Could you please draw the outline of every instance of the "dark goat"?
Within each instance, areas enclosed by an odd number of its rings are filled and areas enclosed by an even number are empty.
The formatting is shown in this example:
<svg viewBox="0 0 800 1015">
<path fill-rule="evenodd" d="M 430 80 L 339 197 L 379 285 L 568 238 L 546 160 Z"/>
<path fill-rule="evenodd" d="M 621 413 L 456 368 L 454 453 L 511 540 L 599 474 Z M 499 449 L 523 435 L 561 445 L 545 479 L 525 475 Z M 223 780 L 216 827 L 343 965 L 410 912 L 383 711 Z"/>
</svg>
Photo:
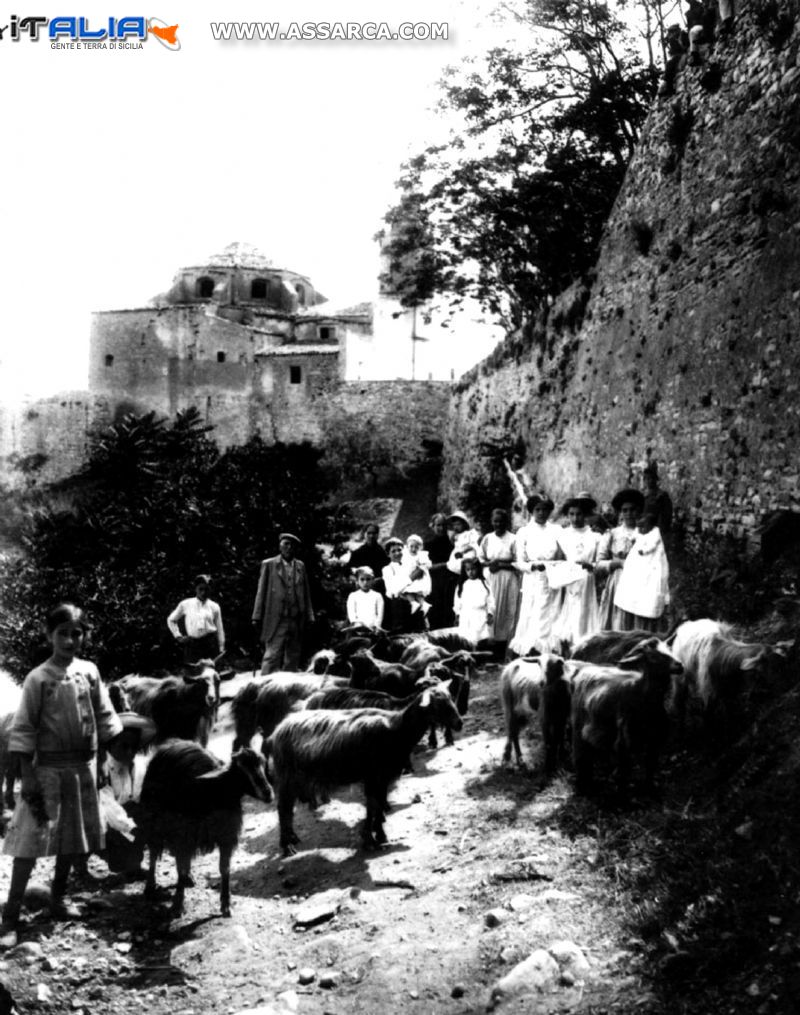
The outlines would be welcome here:
<svg viewBox="0 0 800 1015">
<path fill-rule="evenodd" d="M 232 701 L 231 708 L 235 726 L 234 751 L 240 747 L 249 747 L 253 736 L 259 730 L 263 735 L 262 750 L 266 757 L 268 739 L 278 724 L 291 712 L 303 708 L 307 698 L 317 691 L 347 685 L 347 681 L 336 677 L 306 673 L 273 673 L 255 680 L 241 688 Z"/>
<path fill-rule="evenodd" d="M 573 760 L 575 768 L 577 792 L 585 792 L 590 788 L 595 752 L 616 755 L 618 788 L 624 789 L 629 779 L 632 752 L 643 749 L 645 757 L 645 773 L 647 786 L 652 786 L 660 753 L 666 738 L 668 720 L 665 703 L 673 675 L 682 672 L 681 664 L 659 649 L 659 639 L 653 638 L 639 644 L 630 656 L 620 661 L 618 667 L 607 667 L 586 663 L 572 676 L 572 710 Z"/>
<path fill-rule="evenodd" d="M 211 660 L 202 660 L 194 665 L 195 672 L 182 677 L 172 676 L 160 678 L 129 675 L 118 681 L 119 688 L 126 696 L 133 711 L 152 718 L 158 730 L 158 740 L 165 740 L 173 737 L 194 740 L 206 746 L 215 721 L 219 704 L 220 676 Z"/>
<path fill-rule="evenodd" d="M 402 773 L 412 749 L 433 721 L 459 730 L 462 724 L 448 691 L 441 685 L 425 691 L 400 712 L 376 710 L 306 711 L 288 716 L 272 735 L 272 751 L 280 826 L 280 842 L 284 855 L 294 854 L 298 839 L 293 830 L 293 810 L 296 799 L 310 802 L 324 796 L 328 788 L 363 783 L 366 799 L 366 817 L 362 832 L 363 847 L 372 848 L 386 842 L 383 823 L 389 789 Z"/>
<path fill-rule="evenodd" d="M 477 643 L 459 632 L 458 627 L 435 629 L 427 632 L 427 639 L 433 644 L 444 648 L 451 652 L 462 650 L 473 652 L 477 650 Z"/>
<path fill-rule="evenodd" d="M 332 649 L 320 649 L 311 659 L 305 671 L 317 675 L 328 674 L 332 676 L 339 676 L 349 679 L 351 675 L 351 669 L 345 656 Z"/>
<path fill-rule="evenodd" d="M 156 890 L 156 865 L 165 848 L 175 855 L 178 878 L 172 909 L 174 916 L 181 916 L 183 909 L 185 888 L 192 885 L 191 865 L 194 855 L 219 849 L 220 899 L 222 916 L 230 917 L 230 866 L 232 853 L 238 844 L 242 826 L 242 799 L 246 794 L 269 804 L 273 793 L 266 778 L 264 759 L 256 752 L 247 748 L 234 753 L 226 765 L 194 741 L 173 740 L 159 748 L 151 759 L 143 781 L 138 823 L 151 857 L 145 895 L 152 898 Z"/>
<path fill-rule="evenodd" d="M 398 697 L 405 697 L 414 692 L 414 686 L 420 674 L 413 669 L 398 663 L 388 663 L 377 659 L 367 650 L 359 650 L 350 657 L 350 664 L 352 668 L 351 686 L 358 689 L 380 690 Z"/>
<path fill-rule="evenodd" d="M 509 764 L 513 747 L 518 767 L 524 769 L 518 733 L 535 711 L 539 713 L 545 752 L 545 771 L 550 774 L 556 769 L 563 747 L 565 731 L 570 709 L 570 683 L 564 661 L 558 656 L 545 654 L 536 659 L 520 658 L 508 664 L 501 673 L 500 688 L 507 737 L 503 755 L 503 764 Z"/>
</svg>

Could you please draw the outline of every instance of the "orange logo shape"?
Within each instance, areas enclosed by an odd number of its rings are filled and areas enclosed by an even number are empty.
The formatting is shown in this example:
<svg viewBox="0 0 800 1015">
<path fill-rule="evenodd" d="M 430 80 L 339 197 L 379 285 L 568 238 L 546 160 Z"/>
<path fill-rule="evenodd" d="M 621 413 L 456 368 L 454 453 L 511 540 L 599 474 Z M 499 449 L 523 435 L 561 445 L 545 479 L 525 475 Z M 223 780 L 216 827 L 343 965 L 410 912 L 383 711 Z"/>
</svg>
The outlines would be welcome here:
<svg viewBox="0 0 800 1015">
<path fill-rule="evenodd" d="M 157 40 L 160 44 L 172 51 L 178 51 L 181 47 L 181 43 L 177 36 L 178 24 L 169 25 L 160 18 L 150 17 L 147 22 L 148 30 Z"/>
<path fill-rule="evenodd" d="M 171 45 L 176 45 L 176 34 L 178 26 L 178 24 L 164 28 L 156 26 L 150 27 L 149 31 L 157 37 Z"/>
</svg>

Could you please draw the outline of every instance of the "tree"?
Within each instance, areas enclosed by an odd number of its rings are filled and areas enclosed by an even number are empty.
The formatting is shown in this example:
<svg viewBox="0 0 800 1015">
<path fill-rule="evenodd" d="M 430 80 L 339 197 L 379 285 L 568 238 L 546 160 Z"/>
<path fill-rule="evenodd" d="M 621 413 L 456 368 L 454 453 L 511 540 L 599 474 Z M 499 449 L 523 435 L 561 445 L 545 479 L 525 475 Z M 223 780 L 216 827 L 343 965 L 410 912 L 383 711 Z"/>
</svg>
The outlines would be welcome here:
<svg viewBox="0 0 800 1015">
<path fill-rule="evenodd" d="M 214 578 L 214 597 L 221 599 L 230 643 L 249 649 L 249 619 L 260 559 L 275 552 L 279 530 L 291 530 L 303 541 L 312 577 L 320 570 L 313 546 L 330 535 L 331 522 L 326 504 L 328 489 L 319 465 L 322 451 L 307 444 L 268 446 L 258 438 L 221 453 L 196 410 L 190 409 L 169 422 L 154 415 L 130 416 L 95 436 L 87 465 L 52 502 L 42 502 L 29 518 L 21 552 L 0 560 L 0 662 L 21 675 L 34 661 L 44 613 L 61 598 L 76 601 L 87 609 L 93 624 L 93 652 L 104 674 L 141 669 L 145 672 L 174 662 L 174 645 L 164 623 L 168 612 L 192 590 L 196 573 L 209 572 Z M 72 505 L 67 509 L 61 506 L 68 491 Z"/>
<path fill-rule="evenodd" d="M 461 127 L 445 145 L 432 146 L 404 164 L 398 185 L 401 197 L 385 218 L 389 229 L 383 240 L 388 263 L 383 283 L 408 307 L 424 304 L 434 295 L 444 296 L 455 306 L 473 296 L 510 330 L 525 329 L 564 287 L 592 267 L 603 228 L 633 151 L 655 87 L 656 70 L 640 56 L 632 32 L 608 4 L 597 0 L 528 0 L 521 12 L 506 12 L 533 31 L 534 43 L 523 53 L 500 47 L 489 52 L 481 69 L 474 63 L 450 70 L 442 83 L 441 110 L 460 117 Z"/>
</svg>

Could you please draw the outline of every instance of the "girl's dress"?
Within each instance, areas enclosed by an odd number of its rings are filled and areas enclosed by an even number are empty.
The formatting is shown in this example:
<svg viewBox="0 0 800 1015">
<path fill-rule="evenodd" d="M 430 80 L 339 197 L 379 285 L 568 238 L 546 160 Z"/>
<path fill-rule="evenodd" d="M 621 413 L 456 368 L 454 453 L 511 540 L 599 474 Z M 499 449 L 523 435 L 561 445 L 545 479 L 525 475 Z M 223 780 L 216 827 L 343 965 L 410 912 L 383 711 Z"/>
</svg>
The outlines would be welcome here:
<svg viewBox="0 0 800 1015">
<path fill-rule="evenodd" d="M 513 637 L 516 626 L 519 604 L 520 584 L 518 572 L 514 569 L 502 569 L 494 573 L 485 568 L 484 574 L 493 595 L 495 606 L 493 629 L 493 637 L 496 641 L 507 642 Z M 479 559 L 484 565 L 494 561 L 513 563 L 515 557 L 516 537 L 508 531 L 499 536 L 493 532 L 486 534 L 480 544 Z"/>
<path fill-rule="evenodd" d="M 558 531 L 558 543 L 565 561 L 548 564 L 546 572 L 551 586 L 559 584 L 559 578 L 566 578 L 562 603 L 554 633 L 571 647 L 582 638 L 599 630 L 599 616 L 594 573 L 581 569 L 576 565 L 595 562 L 601 536 L 586 526 L 579 530 L 571 526 Z"/>
<path fill-rule="evenodd" d="M 428 615 L 428 620 L 431 630 L 454 626 L 454 617 L 452 608 L 456 579 L 446 566 L 453 548 L 453 544 L 447 535 L 435 535 L 423 545 L 432 565 L 430 573 L 431 583 L 431 609 Z"/>
<path fill-rule="evenodd" d="M 668 586 L 669 570 L 668 561 L 659 529 L 655 527 L 645 534 L 637 532 L 632 549 L 625 561 L 615 594 L 615 606 L 620 616 L 621 630 L 640 629 L 657 632 L 661 625 L 660 621 L 669 602 L 669 590 Z"/>
<path fill-rule="evenodd" d="M 491 638 L 492 630 L 487 618 L 489 614 L 494 614 L 494 599 L 490 588 L 481 578 L 464 579 L 461 589 L 456 591 L 453 608 L 458 620 L 458 632 L 476 643 Z"/>
<path fill-rule="evenodd" d="M 34 756 L 34 769 L 41 793 L 45 814 L 41 814 L 20 796 L 4 842 L 4 854 L 30 858 L 43 856 L 97 852 L 104 848 L 105 826 L 100 809 L 96 784 L 96 755 L 98 742 L 107 742 L 122 732 L 122 723 L 113 708 L 95 664 L 75 658 L 65 670 L 50 659 L 30 672 L 24 682 L 21 700 L 11 728 L 9 750 Z"/>
<path fill-rule="evenodd" d="M 621 567 L 610 571 L 609 563 L 614 560 L 626 560 L 637 534 L 637 528 L 621 525 L 602 535 L 597 556 L 597 572 L 607 576 L 600 601 L 599 612 L 600 630 L 625 630 L 619 608 L 614 605 L 615 595 L 622 572 Z"/>
<path fill-rule="evenodd" d="M 561 556 L 558 540 L 561 528 L 548 521 L 542 524 L 532 521 L 516 533 L 516 567 L 522 574 L 521 600 L 518 621 L 514 636 L 508 647 L 520 655 L 525 655 L 534 650 L 544 653 L 561 651 L 560 639 L 554 634 L 554 627 L 558 618 L 562 596 L 562 589 L 550 587 L 546 571 L 531 571 L 531 564 L 556 560 Z"/>
</svg>

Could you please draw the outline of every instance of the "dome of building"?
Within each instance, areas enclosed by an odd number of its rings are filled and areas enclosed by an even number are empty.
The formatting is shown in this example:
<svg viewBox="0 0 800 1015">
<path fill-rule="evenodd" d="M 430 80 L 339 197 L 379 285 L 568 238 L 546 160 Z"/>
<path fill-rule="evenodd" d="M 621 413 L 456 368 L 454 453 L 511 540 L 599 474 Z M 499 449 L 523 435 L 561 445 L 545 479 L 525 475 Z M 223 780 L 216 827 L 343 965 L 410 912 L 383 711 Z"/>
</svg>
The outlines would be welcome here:
<svg viewBox="0 0 800 1015">
<path fill-rule="evenodd" d="M 210 257 L 207 262 L 207 266 L 230 268 L 235 267 L 258 270 L 274 268 L 274 263 L 252 244 L 237 241 L 226 246 L 223 251 Z"/>
</svg>

